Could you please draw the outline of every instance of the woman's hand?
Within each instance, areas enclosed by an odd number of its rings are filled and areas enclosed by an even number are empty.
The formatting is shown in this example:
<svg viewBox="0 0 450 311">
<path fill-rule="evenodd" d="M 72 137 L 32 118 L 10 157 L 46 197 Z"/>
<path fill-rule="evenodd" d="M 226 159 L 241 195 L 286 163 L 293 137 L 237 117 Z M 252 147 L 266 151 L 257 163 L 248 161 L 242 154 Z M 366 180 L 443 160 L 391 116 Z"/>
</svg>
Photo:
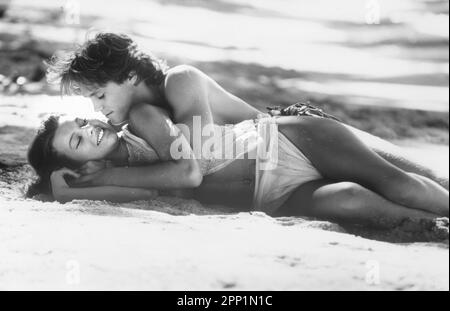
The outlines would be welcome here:
<svg viewBox="0 0 450 311">
<path fill-rule="evenodd" d="M 58 200 L 59 200 L 65 196 L 68 192 L 67 190 L 71 188 L 70 187 L 64 178 L 66 175 L 71 176 L 75 178 L 79 178 L 80 176 L 81 175 L 69 169 L 65 168 L 52 172 L 50 179 L 53 196 Z"/>
</svg>

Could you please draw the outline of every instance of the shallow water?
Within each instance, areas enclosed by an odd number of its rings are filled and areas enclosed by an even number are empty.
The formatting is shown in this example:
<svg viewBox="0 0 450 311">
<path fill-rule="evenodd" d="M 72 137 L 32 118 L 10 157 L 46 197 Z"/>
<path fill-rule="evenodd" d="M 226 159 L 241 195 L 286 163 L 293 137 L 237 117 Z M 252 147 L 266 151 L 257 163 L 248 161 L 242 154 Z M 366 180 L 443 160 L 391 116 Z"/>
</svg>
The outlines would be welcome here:
<svg viewBox="0 0 450 311">
<path fill-rule="evenodd" d="M 30 35 L 35 39 L 68 44 L 83 41 L 88 28 L 124 31 L 135 36 L 142 46 L 159 55 L 186 63 L 235 61 L 244 64 L 251 63 L 297 71 L 301 76 L 293 80 L 278 80 L 280 87 L 286 88 L 293 85 L 300 88 L 305 96 L 320 97 L 324 95 L 340 97 L 348 103 L 442 111 L 448 112 L 448 70 L 449 8 L 448 1 L 402 0 L 393 1 L 383 0 L 362 1 L 358 0 L 335 1 L 331 0 L 311 1 L 307 0 L 261 1 L 244 0 L 185 1 L 179 0 L 164 1 L 134 0 L 106 4 L 100 0 L 78 0 L 80 11 L 80 24 L 73 27 L 55 18 L 49 22 L 48 15 L 61 9 L 52 0 L 14 0 L 9 14 L 23 18 L 24 23 L 0 23 L 0 30 L 18 35 Z M 379 19 L 379 24 L 366 24 L 374 13 Z"/>
</svg>

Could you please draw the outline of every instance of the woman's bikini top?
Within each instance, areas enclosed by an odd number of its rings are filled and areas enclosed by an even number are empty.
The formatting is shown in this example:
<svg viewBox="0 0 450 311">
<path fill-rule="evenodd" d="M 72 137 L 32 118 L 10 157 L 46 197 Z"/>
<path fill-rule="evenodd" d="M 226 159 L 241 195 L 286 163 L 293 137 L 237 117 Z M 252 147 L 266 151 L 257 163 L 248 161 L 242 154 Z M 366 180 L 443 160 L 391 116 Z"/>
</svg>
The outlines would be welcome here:
<svg viewBox="0 0 450 311">
<path fill-rule="evenodd" d="M 206 176 L 214 173 L 226 167 L 237 159 L 244 159 L 247 153 L 247 158 L 251 158 L 251 155 L 256 155 L 257 144 L 261 141 L 258 140 L 257 120 L 250 119 L 234 125 L 215 126 L 214 131 L 215 135 L 210 138 L 206 138 L 207 142 L 204 142 L 203 149 L 207 149 L 204 144 L 208 144 L 209 150 L 204 152 L 200 152 L 200 156 L 194 151 L 199 161 L 203 175 Z M 135 166 L 150 164 L 159 161 L 159 157 L 155 150 L 149 143 L 130 132 L 127 126 L 123 126 L 121 138 L 125 141 L 128 152 L 128 165 Z"/>
</svg>

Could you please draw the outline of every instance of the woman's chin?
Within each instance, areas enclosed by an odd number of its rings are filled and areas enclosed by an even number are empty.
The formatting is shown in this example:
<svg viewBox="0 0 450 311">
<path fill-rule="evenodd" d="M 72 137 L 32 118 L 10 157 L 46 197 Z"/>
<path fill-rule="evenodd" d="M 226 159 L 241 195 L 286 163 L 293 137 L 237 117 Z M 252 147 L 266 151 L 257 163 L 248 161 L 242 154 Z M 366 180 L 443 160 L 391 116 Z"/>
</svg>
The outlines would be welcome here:
<svg viewBox="0 0 450 311">
<path fill-rule="evenodd" d="M 118 136 L 116 132 L 110 129 L 104 129 L 102 140 L 100 144 L 101 145 L 107 145 L 116 144 L 118 140 Z"/>
<path fill-rule="evenodd" d="M 105 133 L 105 137 L 104 137 L 102 142 L 100 143 L 104 145 L 102 147 L 100 144 L 100 147 L 108 152 L 108 153 L 111 152 L 116 149 L 119 143 L 119 140 L 117 135 L 109 135 Z"/>
</svg>

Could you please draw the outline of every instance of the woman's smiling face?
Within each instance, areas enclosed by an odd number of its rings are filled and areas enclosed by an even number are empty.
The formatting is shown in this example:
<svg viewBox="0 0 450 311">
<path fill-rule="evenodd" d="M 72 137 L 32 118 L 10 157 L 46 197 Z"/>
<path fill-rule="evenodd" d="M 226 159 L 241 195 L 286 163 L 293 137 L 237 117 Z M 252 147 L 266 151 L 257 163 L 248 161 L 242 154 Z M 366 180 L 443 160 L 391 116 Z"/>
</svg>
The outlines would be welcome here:
<svg viewBox="0 0 450 311">
<path fill-rule="evenodd" d="M 56 151 L 58 153 L 68 158 L 78 162 L 83 163 L 88 161 L 105 159 L 111 152 L 117 148 L 119 141 L 118 135 L 111 126 L 98 120 L 85 120 L 78 118 L 74 119 L 76 120 L 61 122 L 55 133 L 53 140 L 53 147 Z"/>
</svg>

